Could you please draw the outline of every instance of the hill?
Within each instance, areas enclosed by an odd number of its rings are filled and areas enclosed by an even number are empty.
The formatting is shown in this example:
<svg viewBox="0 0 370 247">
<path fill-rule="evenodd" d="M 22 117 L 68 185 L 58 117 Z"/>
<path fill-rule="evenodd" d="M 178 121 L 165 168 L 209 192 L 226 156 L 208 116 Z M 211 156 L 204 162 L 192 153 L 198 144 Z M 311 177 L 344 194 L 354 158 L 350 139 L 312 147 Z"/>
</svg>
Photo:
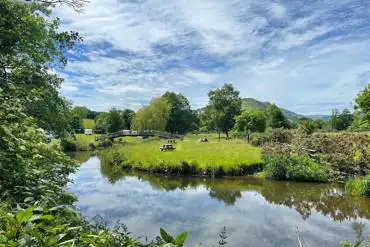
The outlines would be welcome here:
<svg viewBox="0 0 370 247">
<path fill-rule="evenodd" d="M 259 109 L 263 110 L 272 104 L 268 102 L 262 102 L 257 100 L 253 98 L 244 98 L 242 101 L 242 109 L 247 110 L 252 110 Z M 289 120 L 294 121 L 295 121 L 301 118 L 308 117 L 306 118 L 319 119 L 328 120 L 330 116 L 322 115 L 307 115 L 307 116 L 299 114 L 296 113 L 283 108 L 281 108 L 281 109 L 283 113 Z"/>
</svg>

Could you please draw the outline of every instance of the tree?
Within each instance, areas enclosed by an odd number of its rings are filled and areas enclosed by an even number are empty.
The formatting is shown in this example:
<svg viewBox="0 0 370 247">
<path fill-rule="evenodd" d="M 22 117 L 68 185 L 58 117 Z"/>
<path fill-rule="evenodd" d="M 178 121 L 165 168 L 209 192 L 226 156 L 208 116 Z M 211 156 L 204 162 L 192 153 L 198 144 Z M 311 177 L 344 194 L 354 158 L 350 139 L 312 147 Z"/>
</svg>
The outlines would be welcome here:
<svg viewBox="0 0 370 247">
<path fill-rule="evenodd" d="M 90 112 L 90 111 L 87 107 L 83 106 L 77 106 L 72 109 L 72 113 L 73 115 L 77 115 L 81 117 L 82 119 L 87 118 Z"/>
<path fill-rule="evenodd" d="M 110 133 L 118 131 L 123 129 L 124 127 L 124 123 L 121 111 L 115 108 L 112 108 L 109 112 L 107 118 L 108 128 L 108 132 Z"/>
<path fill-rule="evenodd" d="M 64 79 L 51 72 L 54 67 L 63 67 L 67 61 L 66 57 L 64 56 L 66 49 L 72 49 L 75 43 L 81 40 L 77 32 L 59 32 L 59 19 L 44 18 L 34 13 L 42 13 L 47 16 L 51 12 L 41 4 L 33 3 L 26 3 L 18 1 L 2 0 L 0 4 L 1 15 L 0 22 L 0 35 L 1 39 L 0 48 L 0 86 L 4 91 L 4 95 L 12 100 L 18 100 L 22 105 L 22 111 L 36 121 L 38 126 L 46 130 L 51 131 L 57 134 L 62 138 L 66 135 L 68 131 L 65 127 L 69 125 L 69 111 L 70 103 L 59 95 L 59 88 Z"/>
<path fill-rule="evenodd" d="M 330 126 L 332 130 L 337 130 L 339 131 L 348 129 L 351 125 L 353 121 L 354 120 L 353 115 L 348 109 L 344 109 L 341 114 L 338 109 L 333 109 L 331 117 L 329 121 Z"/>
<path fill-rule="evenodd" d="M 235 124 L 234 129 L 239 132 L 251 131 L 254 132 L 264 132 L 266 129 L 266 117 L 263 111 L 253 111 L 249 110 L 251 111 L 244 111 L 234 119 L 236 120 Z"/>
<path fill-rule="evenodd" d="M 200 119 L 200 130 L 203 131 L 213 131 L 217 130 L 216 123 L 215 111 L 212 107 L 208 105 L 202 109 L 200 109 L 198 114 Z"/>
<path fill-rule="evenodd" d="M 107 132 L 109 127 L 108 118 L 108 113 L 104 112 L 98 114 L 95 120 L 95 124 L 94 131 L 96 133 L 100 133 L 102 134 Z"/>
<path fill-rule="evenodd" d="M 133 125 L 133 129 L 138 130 L 150 130 L 165 131 L 166 126 L 169 118 L 171 107 L 165 99 L 161 98 L 155 98 L 151 100 L 149 105 L 141 108 L 136 114 Z"/>
<path fill-rule="evenodd" d="M 228 133 L 233 127 L 235 123 L 235 116 L 239 114 L 241 110 L 241 104 L 242 102 L 238 91 L 234 90 L 232 84 L 224 84 L 224 86 L 208 93 L 209 98 L 210 102 L 209 104 L 213 112 L 212 117 L 214 118 L 214 122 L 216 127 L 219 132 L 221 131 L 225 133 L 228 139 Z"/>
<path fill-rule="evenodd" d="M 170 104 L 171 108 L 170 115 L 166 127 L 166 131 L 173 133 L 185 133 L 190 131 L 197 127 L 199 123 L 199 120 L 195 112 L 191 110 L 190 104 L 187 98 L 181 94 L 176 94 L 172 92 L 166 92 L 162 97 Z"/>
<path fill-rule="evenodd" d="M 133 110 L 129 109 L 125 109 L 122 113 L 122 115 L 124 123 L 124 129 L 129 130 L 131 129 L 133 121 L 135 117 L 135 112 Z"/>
<path fill-rule="evenodd" d="M 71 129 L 76 133 L 82 133 L 83 129 L 84 129 L 83 126 L 83 119 L 78 115 L 73 115 L 71 119 Z"/>
<path fill-rule="evenodd" d="M 358 116 L 362 119 L 362 125 L 367 124 L 365 125 L 369 125 L 370 121 L 370 84 L 368 84 L 366 88 L 358 94 L 356 98 L 355 99 L 355 105 L 354 107 Z"/>
<path fill-rule="evenodd" d="M 289 128 L 290 126 L 288 121 L 281 110 L 277 105 L 273 104 L 272 104 L 268 106 L 266 110 L 267 118 L 267 123 L 269 127 L 274 128 Z"/>
<path fill-rule="evenodd" d="M 67 6 L 71 7 L 77 12 L 82 12 L 85 5 L 86 4 L 90 1 L 86 0 L 25 0 L 28 2 L 39 2 L 47 6 L 48 7 L 53 7 L 58 4 L 63 4 Z"/>
</svg>

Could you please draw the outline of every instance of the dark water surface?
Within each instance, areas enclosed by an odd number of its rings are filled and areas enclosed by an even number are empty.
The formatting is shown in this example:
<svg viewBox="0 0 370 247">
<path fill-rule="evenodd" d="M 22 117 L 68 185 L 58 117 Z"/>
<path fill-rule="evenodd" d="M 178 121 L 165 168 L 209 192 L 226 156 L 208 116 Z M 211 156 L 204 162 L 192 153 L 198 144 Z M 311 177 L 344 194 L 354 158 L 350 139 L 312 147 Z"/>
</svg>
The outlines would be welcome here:
<svg viewBox="0 0 370 247">
<path fill-rule="evenodd" d="M 344 239 L 353 240 L 362 232 L 363 236 L 370 236 L 370 199 L 346 196 L 343 192 L 343 188 L 339 185 L 283 182 L 257 179 L 252 177 L 245 178 L 212 179 L 178 176 L 169 176 L 138 173 L 125 173 L 119 170 L 115 170 L 101 163 L 98 157 L 89 157 L 80 153 L 81 167 L 72 177 L 75 183 L 69 185 L 69 190 L 77 195 L 78 201 L 77 205 L 85 217 L 92 218 L 98 214 L 111 224 L 119 220 L 127 225 L 130 231 L 137 236 L 146 236 L 151 239 L 158 235 L 160 226 L 172 233 L 186 231 L 190 234 L 186 242 L 189 247 L 197 243 L 202 243 L 206 246 L 213 246 L 218 244 L 218 233 L 226 226 L 228 238 L 228 246 L 298 246 L 297 235 L 295 231 L 295 226 L 299 227 L 301 237 L 304 241 L 304 247 L 331 246 L 339 246 L 339 242 Z"/>
</svg>

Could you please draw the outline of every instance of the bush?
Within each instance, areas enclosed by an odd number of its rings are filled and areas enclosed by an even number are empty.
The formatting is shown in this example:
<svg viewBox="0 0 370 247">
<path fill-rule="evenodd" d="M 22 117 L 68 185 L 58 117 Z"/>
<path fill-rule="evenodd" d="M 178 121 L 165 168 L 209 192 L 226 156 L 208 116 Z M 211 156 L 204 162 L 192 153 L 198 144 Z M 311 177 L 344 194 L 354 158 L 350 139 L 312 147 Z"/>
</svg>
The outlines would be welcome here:
<svg viewBox="0 0 370 247">
<path fill-rule="evenodd" d="M 65 152 L 73 152 L 77 151 L 77 146 L 76 141 L 75 141 L 72 139 L 68 138 L 61 141 L 62 150 Z"/>
<path fill-rule="evenodd" d="M 328 181 L 328 177 L 326 169 L 321 166 L 307 157 L 303 156 L 294 156 L 279 155 L 275 156 L 270 156 L 265 158 L 265 162 L 266 166 L 265 169 L 266 177 L 279 180 L 305 181 L 311 181 L 324 182 Z"/>
<path fill-rule="evenodd" d="M 347 193 L 355 195 L 368 196 L 370 196 L 370 173 L 368 176 L 364 177 L 359 177 L 355 178 L 353 177 L 349 178 L 347 182 L 346 181 L 345 189 Z"/>
<path fill-rule="evenodd" d="M 264 133 L 253 133 L 252 135 L 251 144 L 255 146 L 264 146 L 265 144 L 274 143 L 291 143 L 294 134 L 292 130 L 282 129 L 269 129 Z"/>
<path fill-rule="evenodd" d="M 98 146 L 101 147 L 106 148 L 112 146 L 113 144 L 112 140 L 108 138 L 104 138 L 100 140 L 99 139 Z"/>
</svg>

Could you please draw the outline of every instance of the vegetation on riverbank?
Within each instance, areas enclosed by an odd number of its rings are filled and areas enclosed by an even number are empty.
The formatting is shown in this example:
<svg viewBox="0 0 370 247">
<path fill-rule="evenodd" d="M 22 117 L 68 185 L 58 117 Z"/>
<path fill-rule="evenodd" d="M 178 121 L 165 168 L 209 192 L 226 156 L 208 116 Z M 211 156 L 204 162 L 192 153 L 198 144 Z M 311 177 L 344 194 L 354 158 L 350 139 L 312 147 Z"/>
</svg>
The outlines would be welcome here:
<svg viewBox="0 0 370 247">
<path fill-rule="evenodd" d="M 347 192 L 351 194 L 358 195 L 366 196 L 370 196 L 370 174 L 365 177 L 358 177 L 354 178 L 352 177 L 347 180 L 345 187 Z"/>
<path fill-rule="evenodd" d="M 261 153 L 261 148 L 250 146 L 247 142 L 239 140 L 223 140 L 219 142 L 216 135 L 189 135 L 182 141 L 177 141 L 176 145 L 176 150 L 171 152 L 162 152 L 159 148 L 166 141 L 159 139 L 146 139 L 139 141 L 131 142 L 129 138 L 124 145 L 117 146 L 110 149 L 101 151 L 101 156 L 104 162 L 115 164 L 119 163 L 122 167 L 161 173 L 197 174 L 214 176 L 223 175 L 242 175 L 261 170 L 262 166 Z M 204 143 L 199 142 L 198 138 L 207 136 L 210 142 Z"/>
</svg>

